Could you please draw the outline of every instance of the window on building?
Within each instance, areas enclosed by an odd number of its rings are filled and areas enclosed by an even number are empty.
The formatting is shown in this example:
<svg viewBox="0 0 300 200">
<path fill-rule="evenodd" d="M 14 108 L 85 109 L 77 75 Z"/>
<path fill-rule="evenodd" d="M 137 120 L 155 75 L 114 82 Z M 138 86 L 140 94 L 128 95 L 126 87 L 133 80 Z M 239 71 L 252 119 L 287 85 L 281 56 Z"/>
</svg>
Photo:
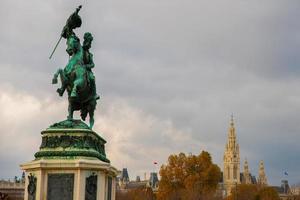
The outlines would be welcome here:
<svg viewBox="0 0 300 200">
<path fill-rule="evenodd" d="M 234 179 L 237 179 L 237 167 L 238 166 L 234 165 L 233 175 Z"/>
<path fill-rule="evenodd" d="M 107 177 L 109 178 L 106 180 L 108 180 L 107 195 L 107 200 L 111 200 L 112 194 L 112 178 L 111 177 Z"/>
<path fill-rule="evenodd" d="M 227 179 L 230 179 L 230 169 L 231 168 L 227 167 Z"/>
</svg>

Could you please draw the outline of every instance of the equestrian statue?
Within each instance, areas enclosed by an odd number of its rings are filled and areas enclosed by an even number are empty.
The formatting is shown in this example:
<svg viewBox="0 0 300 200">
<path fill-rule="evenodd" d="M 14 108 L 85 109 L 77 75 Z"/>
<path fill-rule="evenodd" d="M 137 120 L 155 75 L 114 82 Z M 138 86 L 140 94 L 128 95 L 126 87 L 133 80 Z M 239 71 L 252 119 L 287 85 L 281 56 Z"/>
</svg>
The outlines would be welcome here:
<svg viewBox="0 0 300 200">
<path fill-rule="evenodd" d="M 58 96 L 63 96 L 64 92 L 66 91 L 68 95 L 68 115 L 67 119 L 72 122 L 73 118 L 73 112 L 79 110 L 81 113 L 81 118 L 84 122 L 88 114 L 89 114 L 90 129 L 94 124 L 94 112 L 96 107 L 97 101 L 100 98 L 97 94 L 96 90 L 95 77 L 92 71 L 95 65 L 93 61 L 93 55 L 90 51 L 92 40 L 93 42 L 93 37 L 91 33 L 87 32 L 84 34 L 83 43 L 81 46 L 80 39 L 75 35 L 74 29 L 80 27 L 82 23 L 81 17 L 78 14 L 82 6 L 79 6 L 76 10 L 68 19 L 62 31 L 61 36 L 50 57 L 51 58 L 58 44 L 62 38 L 65 38 L 66 40 L 67 49 L 66 50 L 69 56 L 69 60 L 67 64 L 63 69 L 59 68 L 54 75 L 52 80 L 52 84 L 57 84 L 58 80 L 57 80 L 60 76 L 61 83 L 61 87 L 57 89 Z"/>
</svg>

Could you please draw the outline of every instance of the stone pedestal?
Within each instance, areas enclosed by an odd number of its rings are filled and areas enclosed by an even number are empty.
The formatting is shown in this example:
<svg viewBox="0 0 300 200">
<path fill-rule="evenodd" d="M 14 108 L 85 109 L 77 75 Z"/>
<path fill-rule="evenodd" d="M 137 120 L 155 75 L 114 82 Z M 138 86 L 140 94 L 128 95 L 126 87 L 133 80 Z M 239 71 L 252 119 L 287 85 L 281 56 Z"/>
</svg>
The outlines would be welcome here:
<svg viewBox="0 0 300 200">
<path fill-rule="evenodd" d="M 25 189 L 25 200 L 115 200 L 116 186 L 116 181 L 117 169 L 111 166 L 110 162 L 106 157 L 104 145 L 107 142 L 98 135 L 98 134 L 91 130 L 81 121 L 66 121 L 53 125 L 42 133 L 42 143 L 39 150 L 35 155 L 36 160 L 20 165 L 26 174 Z"/>
</svg>

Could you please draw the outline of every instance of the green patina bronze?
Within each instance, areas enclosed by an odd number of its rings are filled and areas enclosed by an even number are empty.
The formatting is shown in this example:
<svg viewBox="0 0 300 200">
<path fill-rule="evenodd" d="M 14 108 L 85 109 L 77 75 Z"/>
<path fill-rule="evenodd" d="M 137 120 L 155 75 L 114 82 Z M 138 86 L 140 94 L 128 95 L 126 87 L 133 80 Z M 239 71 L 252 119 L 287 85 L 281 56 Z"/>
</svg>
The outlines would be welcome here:
<svg viewBox="0 0 300 200">
<path fill-rule="evenodd" d="M 55 129 L 71 129 L 69 128 L 78 129 L 90 129 L 90 127 L 86 124 L 80 120 L 65 120 L 57 123 L 55 123 L 48 128 L 48 130 Z"/>
<path fill-rule="evenodd" d="M 97 95 L 96 90 L 95 77 L 91 69 L 94 68 L 93 56 L 90 52 L 91 44 L 93 40 L 92 34 L 88 32 L 84 34 L 84 38 L 83 45 L 81 45 L 80 40 L 75 33 L 73 29 L 80 27 L 82 23 L 81 17 L 78 14 L 81 7 L 80 5 L 76 10 L 68 19 L 61 33 L 61 37 L 66 39 L 67 51 L 69 58 L 67 65 L 63 69 L 59 68 L 54 75 L 51 83 L 56 84 L 58 81 L 58 76 L 60 76 L 61 83 L 61 87 L 57 89 L 58 95 L 63 96 L 64 92 L 67 91 L 69 104 L 68 109 L 68 115 L 67 119 L 71 121 L 73 120 L 73 112 L 77 110 L 81 111 L 81 119 L 85 121 L 88 114 L 89 114 L 90 129 L 94 124 L 94 112 L 96 108 L 97 101 L 100 97 Z"/>
<path fill-rule="evenodd" d="M 67 52 L 69 57 L 67 64 L 63 69 L 58 69 L 54 75 L 52 81 L 53 85 L 58 83 L 58 77 L 60 77 L 61 83 L 61 87 L 57 89 L 59 96 L 63 96 L 64 92 L 66 91 L 68 95 L 68 116 L 66 120 L 53 124 L 49 128 L 42 132 L 42 142 L 40 146 L 40 150 L 35 154 L 35 159 L 74 159 L 80 157 L 91 159 L 99 159 L 105 162 L 111 162 L 106 158 L 105 149 L 105 140 L 92 130 L 94 123 L 94 112 L 96 108 L 97 101 L 99 97 L 96 92 L 95 76 L 92 71 L 95 65 L 93 59 L 93 55 L 90 50 L 93 39 L 92 33 L 87 32 L 84 34 L 82 46 L 79 37 L 75 34 L 74 29 L 79 28 L 82 23 L 81 17 L 78 14 L 82 6 L 79 6 L 76 10 L 68 19 L 63 29 L 59 40 L 50 57 L 51 58 L 58 44 L 62 38 L 66 39 Z M 81 118 L 83 121 L 73 119 L 73 112 L 77 110 L 81 111 Z M 89 126 L 83 122 L 86 118 L 89 114 Z"/>
<path fill-rule="evenodd" d="M 35 154 L 36 159 L 44 158 L 51 159 L 59 157 L 68 158 L 85 157 L 96 158 L 101 160 L 105 162 L 110 162 L 106 157 L 105 150 L 105 145 L 106 141 L 93 131 L 89 129 L 87 125 L 82 125 L 82 122 L 75 126 L 63 126 L 65 121 L 58 123 L 51 126 L 46 130 L 42 132 L 42 142 L 40 146 L 40 151 Z"/>
</svg>

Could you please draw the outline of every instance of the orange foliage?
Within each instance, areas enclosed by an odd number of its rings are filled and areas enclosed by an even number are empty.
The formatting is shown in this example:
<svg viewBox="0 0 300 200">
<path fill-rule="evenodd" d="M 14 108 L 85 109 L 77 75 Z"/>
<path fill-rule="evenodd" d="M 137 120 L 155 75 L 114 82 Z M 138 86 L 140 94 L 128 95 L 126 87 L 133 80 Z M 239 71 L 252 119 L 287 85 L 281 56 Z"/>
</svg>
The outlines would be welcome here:
<svg viewBox="0 0 300 200">
<path fill-rule="evenodd" d="M 279 196 L 277 192 L 277 191 L 270 187 L 262 187 L 258 185 L 248 184 L 239 184 L 241 185 L 237 185 L 235 189 L 234 187 L 231 193 L 231 195 L 225 200 L 280 200 Z"/>
<path fill-rule="evenodd" d="M 249 184 L 239 184 L 241 185 L 237 185 L 237 187 L 232 189 L 231 194 L 226 200 L 258 200 L 258 189 L 257 185 Z"/>
<path fill-rule="evenodd" d="M 151 188 L 147 188 L 141 187 L 143 188 L 132 189 L 122 193 L 123 192 L 118 191 L 116 195 L 116 200 L 155 200 L 155 196 Z"/>
<path fill-rule="evenodd" d="M 212 163 L 211 155 L 208 152 L 202 151 L 200 155 L 185 155 L 183 152 L 178 155 L 173 155 L 169 156 L 168 160 L 168 164 L 161 167 L 160 172 L 161 179 L 159 183 L 159 187 L 157 196 L 158 200 L 177 200 L 181 199 L 190 200 L 198 200 L 210 198 L 211 199 L 217 188 L 218 183 L 220 179 L 221 175 L 220 169 L 217 165 Z"/>
<path fill-rule="evenodd" d="M 258 196 L 259 194 L 259 200 L 280 200 L 279 196 L 276 190 L 270 187 L 265 187 L 260 190 Z"/>
</svg>

